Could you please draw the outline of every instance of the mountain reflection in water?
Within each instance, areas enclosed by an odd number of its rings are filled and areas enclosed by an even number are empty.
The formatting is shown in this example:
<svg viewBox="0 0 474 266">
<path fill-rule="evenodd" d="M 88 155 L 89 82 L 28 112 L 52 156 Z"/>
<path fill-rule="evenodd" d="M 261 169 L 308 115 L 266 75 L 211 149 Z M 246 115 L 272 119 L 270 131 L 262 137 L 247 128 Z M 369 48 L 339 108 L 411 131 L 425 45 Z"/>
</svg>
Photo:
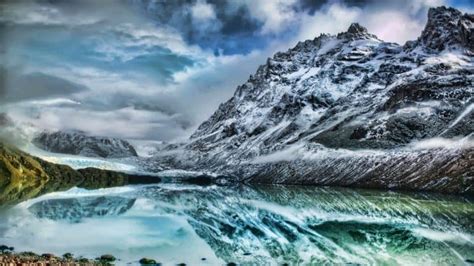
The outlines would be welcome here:
<svg viewBox="0 0 474 266">
<path fill-rule="evenodd" d="M 163 263 L 207 264 L 212 265 L 233 262 L 244 264 L 274 265 L 284 263 L 297 264 L 331 264 L 340 263 L 402 265 L 440 264 L 445 265 L 462 265 L 467 261 L 474 260 L 474 209 L 473 199 L 468 197 L 415 193 L 384 192 L 352 189 L 281 186 L 202 187 L 185 185 L 161 184 L 144 186 L 131 186 L 95 190 L 73 189 L 63 192 L 52 193 L 22 203 L 0 214 L 0 243 L 14 246 L 19 250 L 28 250 L 61 254 L 68 252 L 89 257 L 110 253 L 119 258 L 119 264 L 133 263 L 142 257 L 151 257 Z"/>
</svg>

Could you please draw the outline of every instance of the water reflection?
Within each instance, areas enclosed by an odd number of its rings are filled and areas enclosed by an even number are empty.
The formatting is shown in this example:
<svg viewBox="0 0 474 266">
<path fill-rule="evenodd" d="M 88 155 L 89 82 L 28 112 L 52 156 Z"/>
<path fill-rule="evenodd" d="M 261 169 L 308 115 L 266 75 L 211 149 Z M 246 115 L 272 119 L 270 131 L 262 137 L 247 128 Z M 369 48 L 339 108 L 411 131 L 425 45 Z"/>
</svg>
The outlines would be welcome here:
<svg viewBox="0 0 474 266">
<path fill-rule="evenodd" d="M 325 264 L 344 263 L 401 265 L 438 264 L 462 265 L 466 260 L 473 259 L 474 239 L 474 201 L 467 197 L 385 192 L 332 188 L 273 186 L 206 187 L 164 184 L 145 186 L 130 186 L 110 189 L 92 190 L 74 189 L 64 192 L 51 193 L 39 198 L 22 203 L 0 216 L 0 242 L 38 252 L 54 252 L 60 254 L 70 251 L 78 255 L 95 256 L 105 253 L 111 253 L 122 259 L 120 263 L 133 262 L 142 257 L 153 257 L 164 263 L 219 264 L 232 261 L 242 264 L 275 264 L 284 263 Z"/>
</svg>

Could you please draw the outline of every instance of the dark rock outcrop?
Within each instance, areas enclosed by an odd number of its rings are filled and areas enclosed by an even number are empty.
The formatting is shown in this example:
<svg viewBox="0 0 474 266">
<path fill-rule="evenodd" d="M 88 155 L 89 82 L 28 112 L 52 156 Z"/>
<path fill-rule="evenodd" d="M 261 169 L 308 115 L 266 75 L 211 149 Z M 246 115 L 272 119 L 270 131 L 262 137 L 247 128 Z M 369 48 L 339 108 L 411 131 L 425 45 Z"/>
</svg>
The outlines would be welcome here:
<svg viewBox="0 0 474 266">
<path fill-rule="evenodd" d="M 133 146 L 127 141 L 115 138 L 88 136 L 81 132 L 64 132 L 58 131 L 56 132 L 43 132 L 41 133 L 33 139 L 33 143 L 38 147 L 44 150 L 52 152 L 76 155 L 81 155 L 91 157 L 116 158 L 130 157 L 137 156 L 137 153 Z"/>
<path fill-rule="evenodd" d="M 474 46 L 473 42 L 474 38 L 474 14 L 464 14 L 456 9 L 447 7 L 431 8 L 428 13 L 428 22 L 418 41 L 422 43 L 424 47 L 437 51 L 441 51 L 447 48 L 460 44 L 474 52 Z"/>
</svg>

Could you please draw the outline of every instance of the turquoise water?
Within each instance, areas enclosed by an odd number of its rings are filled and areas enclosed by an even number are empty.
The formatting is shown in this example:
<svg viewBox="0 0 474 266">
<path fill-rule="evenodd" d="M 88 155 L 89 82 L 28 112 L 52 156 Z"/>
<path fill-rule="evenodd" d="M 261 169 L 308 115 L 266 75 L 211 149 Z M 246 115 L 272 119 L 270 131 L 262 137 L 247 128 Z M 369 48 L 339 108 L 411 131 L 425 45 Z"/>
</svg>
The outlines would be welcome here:
<svg viewBox="0 0 474 266">
<path fill-rule="evenodd" d="M 95 190 L 73 189 L 68 191 L 52 193 L 20 204 L 0 215 L 0 243 L 14 246 L 18 251 L 51 252 L 59 255 L 70 251 L 77 256 L 95 257 L 109 252 L 120 259 L 119 264 L 136 263 L 141 257 L 150 257 L 167 265 L 186 263 L 190 265 L 223 265 L 228 262 L 243 264 L 275 265 L 286 263 L 293 265 L 350 264 L 373 265 L 465 265 L 474 259 L 474 200 L 468 197 L 413 193 L 384 192 L 346 189 L 286 186 L 230 187 L 205 187 L 169 184 L 134 186 Z"/>
</svg>

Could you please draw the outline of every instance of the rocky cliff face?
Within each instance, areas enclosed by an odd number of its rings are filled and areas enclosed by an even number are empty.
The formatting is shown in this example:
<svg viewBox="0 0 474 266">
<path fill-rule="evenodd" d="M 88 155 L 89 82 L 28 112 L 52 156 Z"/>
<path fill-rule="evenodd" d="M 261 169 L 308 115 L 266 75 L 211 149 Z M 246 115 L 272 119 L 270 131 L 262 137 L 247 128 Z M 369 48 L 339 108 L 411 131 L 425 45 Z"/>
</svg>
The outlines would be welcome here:
<svg viewBox="0 0 474 266">
<path fill-rule="evenodd" d="M 126 141 L 121 139 L 106 137 L 102 137 L 88 136 L 81 132 L 63 132 L 60 131 L 56 132 L 43 132 L 41 133 L 33 139 L 33 143 L 38 147 L 44 150 L 52 152 L 85 156 L 92 157 L 115 158 L 133 157 L 138 155 L 137 153 L 132 145 Z"/>
<path fill-rule="evenodd" d="M 252 182 L 333 185 L 473 192 L 474 175 L 473 120 L 474 67 L 473 60 L 474 16 L 450 8 L 440 7 L 430 9 L 426 27 L 419 38 L 402 46 L 380 40 L 357 23 L 351 25 L 347 31 L 336 35 L 322 35 L 314 39 L 298 43 L 294 48 L 276 54 L 267 60 L 247 82 L 238 87 L 233 97 L 221 105 L 215 113 L 196 130 L 189 142 L 178 148 L 172 147 L 153 160 L 169 166 L 190 169 L 206 169 Z"/>
<path fill-rule="evenodd" d="M 474 47 L 474 14 L 463 14 L 459 11 L 452 8 L 441 7 L 436 9 L 430 9 L 428 15 L 428 21 L 426 26 L 418 40 L 424 47 L 437 51 L 441 51 L 460 45 L 473 51 Z"/>
</svg>

